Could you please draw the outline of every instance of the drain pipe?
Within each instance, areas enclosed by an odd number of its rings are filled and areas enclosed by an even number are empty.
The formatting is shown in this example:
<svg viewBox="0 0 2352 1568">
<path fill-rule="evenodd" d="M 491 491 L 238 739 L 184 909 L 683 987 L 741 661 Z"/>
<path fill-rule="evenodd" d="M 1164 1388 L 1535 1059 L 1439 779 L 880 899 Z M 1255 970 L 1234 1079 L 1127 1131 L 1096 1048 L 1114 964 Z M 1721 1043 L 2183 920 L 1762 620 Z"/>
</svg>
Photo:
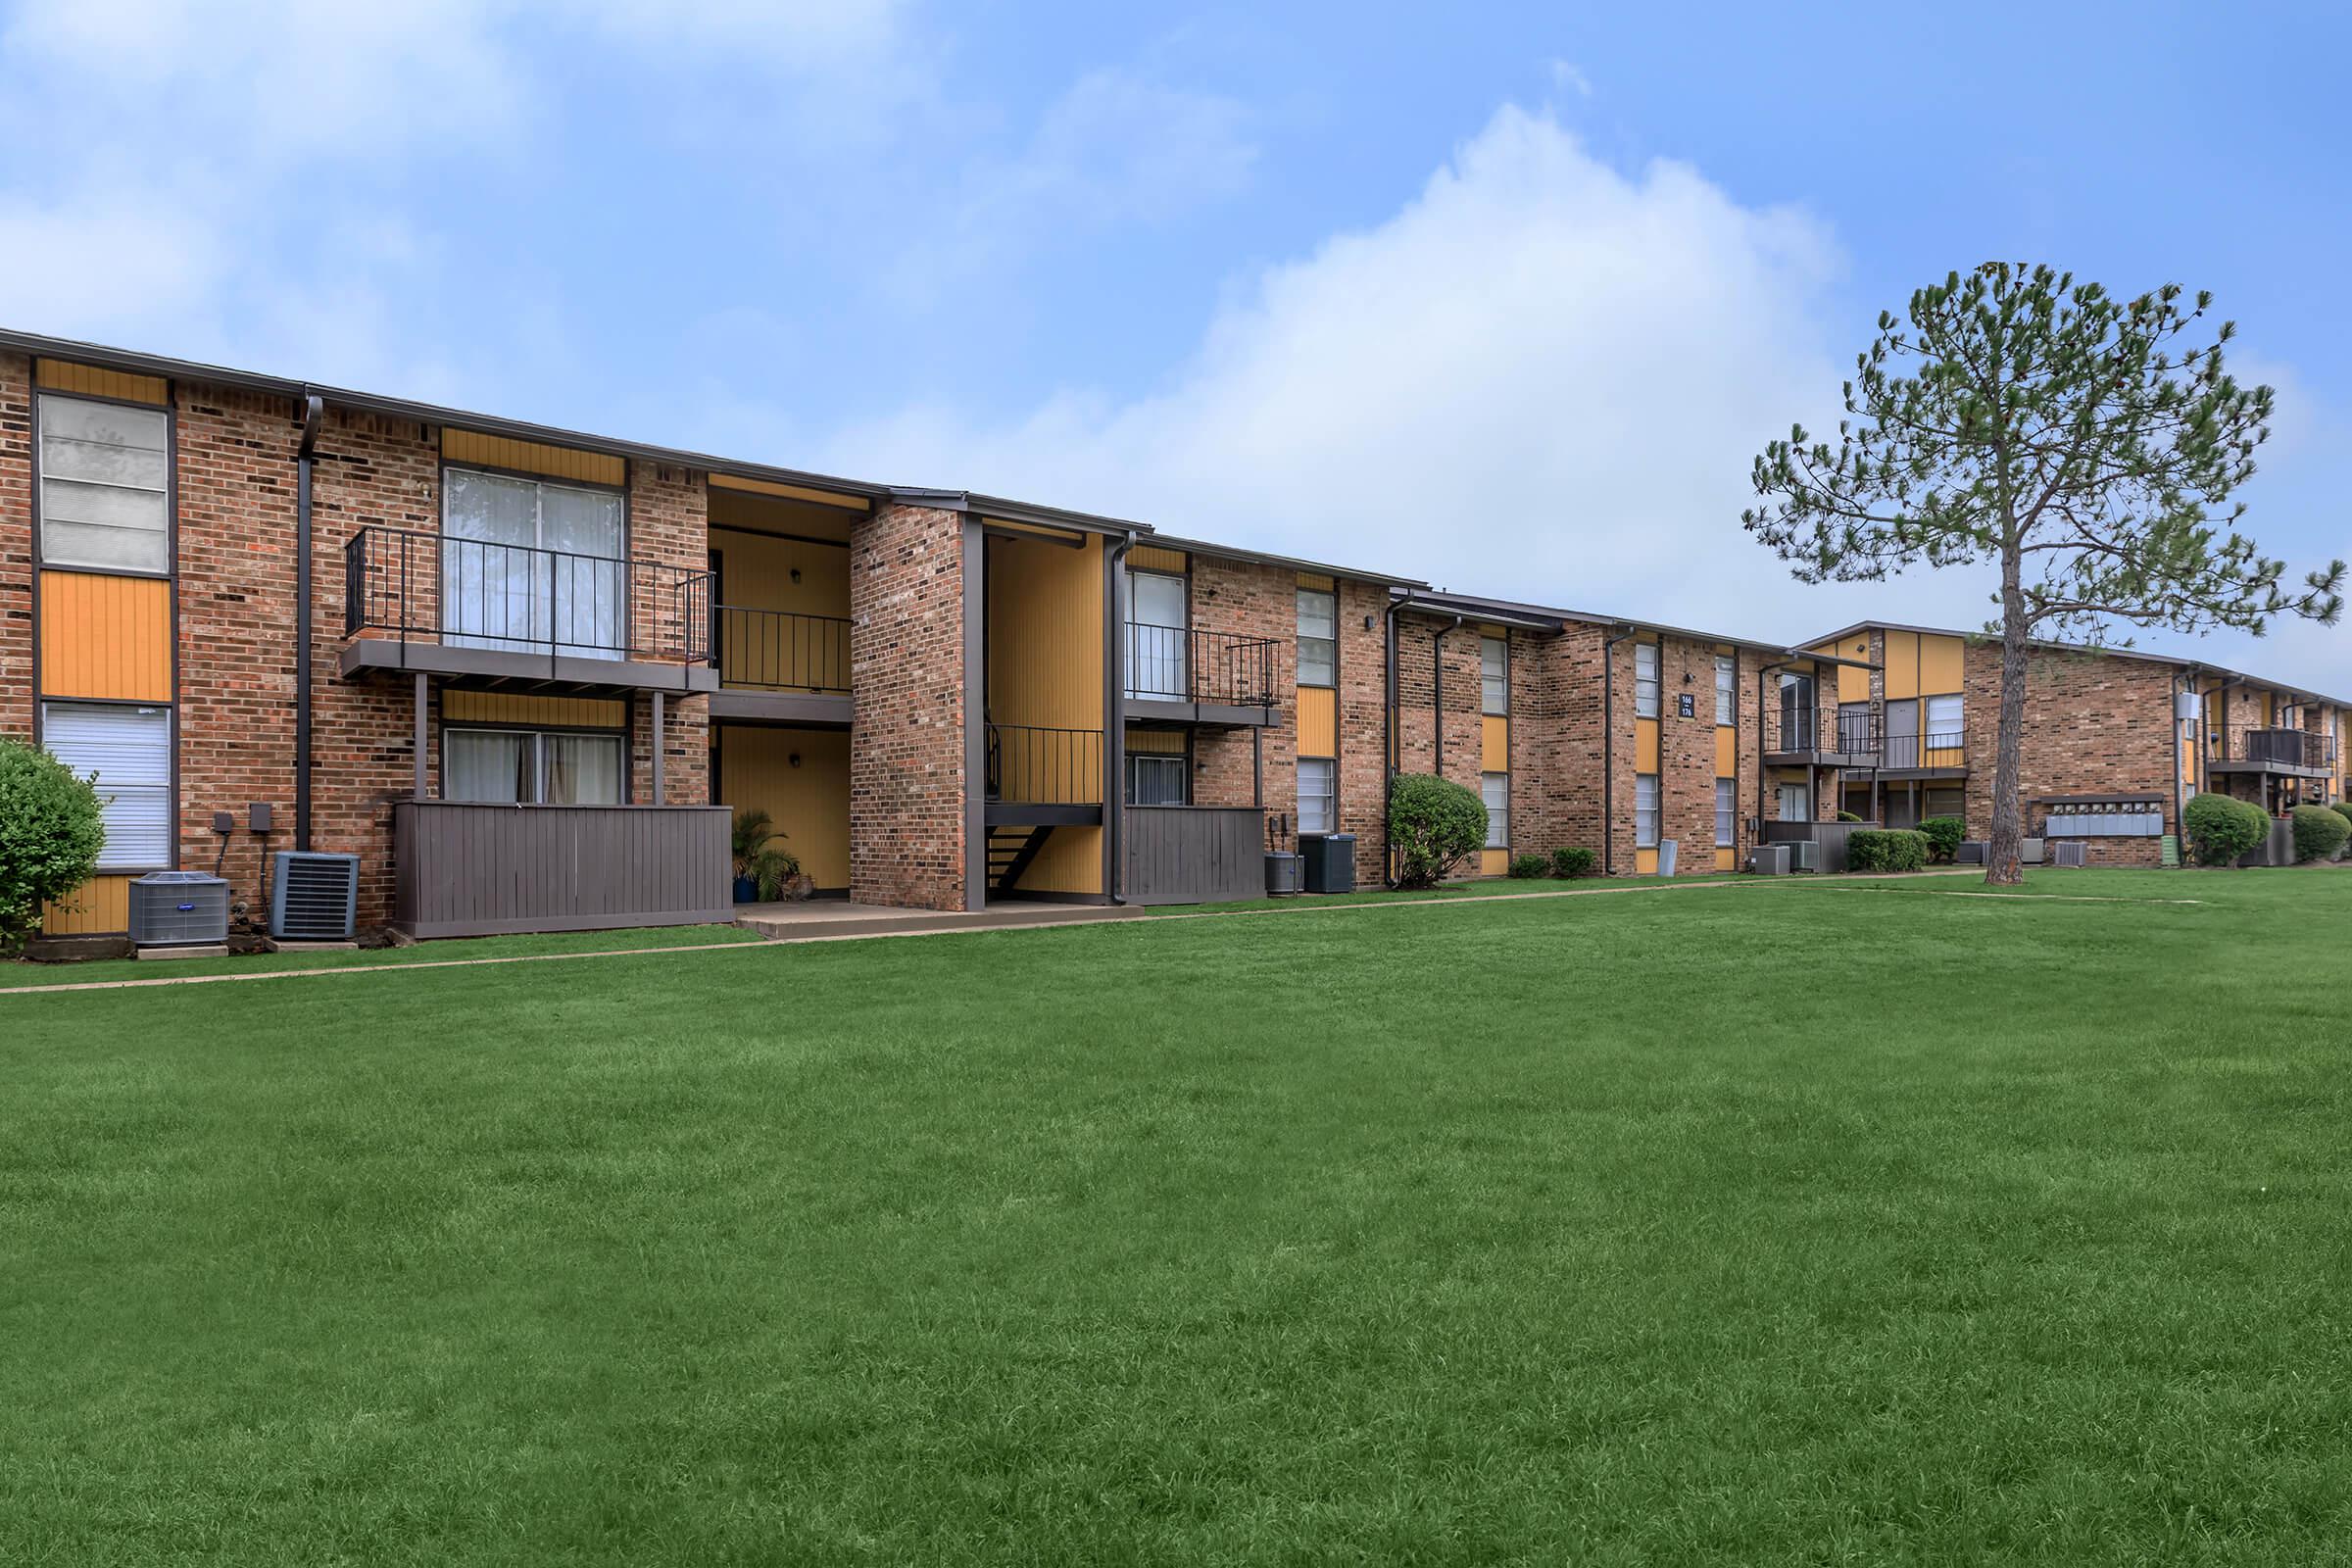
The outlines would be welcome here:
<svg viewBox="0 0 2352 1568">
<path fill-rule="evenodd" d="M 297 453 L 296 630 L 295 666 L 295 806 L 294 848 L 306 852 L 312 848 L 312 752 L 313 716 L 312 677 L 313 636 L 313 473 L 315 447 L 322 420 L 322 398 L 304 388 L 301 432 Z"/>
<path fill-rule="evenodd" d="M 1106 553 L 1105 613 L 1108 648 L 1105 696 L 1106 729 L 1104 798 L 1105 890 L 1111 906 L 1123 906 L 1124 723 L 1124 623 L 1122 607 L 1125 558 L 1138 542 L 1139 532 L 1130 527 Z"/>
<path fill-rule="evenodd" d="M 1384 886 L 1393 890 L 1397 884 L 1396 850 L 1388 828 L 1388 812 L 1396 774 L 1398 758 L 1397 711 L 1399 708 L 1397 615 L 1403 601 L 1392 596 L 1384 612 L 1385 699 L 1383 716 L 1384 738 L 1384 778 L 1382 835 L 1384 843 Z"/>
<path fill-rule="evenodd" d="M 1603 645 L 1604 704 L 1602 746 L 1603 781 L 1603 816 L 1601 827 L 1603 876 L 1613 875 L 1614 809 L 1613 799 L 1613 738 L 1614 673 L 1613 651 L 1616 646 L 1636 635 L 1637 628 L 1629 624 L 1612 630 Z"/>
</svg>

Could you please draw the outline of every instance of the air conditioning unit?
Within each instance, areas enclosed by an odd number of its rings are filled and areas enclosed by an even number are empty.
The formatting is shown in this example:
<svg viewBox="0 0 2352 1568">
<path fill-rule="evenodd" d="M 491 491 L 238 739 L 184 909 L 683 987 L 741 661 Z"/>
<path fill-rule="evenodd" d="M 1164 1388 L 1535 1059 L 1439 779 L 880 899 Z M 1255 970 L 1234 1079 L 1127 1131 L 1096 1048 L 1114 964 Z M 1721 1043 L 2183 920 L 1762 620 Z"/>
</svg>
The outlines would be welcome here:
<svg viewBox="0 0 2352 1568">
<path fill-rule="evenodd" d="M 273 857 L 270 907 L 270 931 L 272 938 L 295 941 L 349 941 L 354 933 L 359 858 L 355 855 L 309 852 L 277 852 Z"/>
<path fill-rule="evenodd" d="M 128 887 L 128 933 L 136 946 L 220 946 L 226 942 L 229 919 L 229 884 L 221 878 L 198 871 L 160 871 L 133 880 Z"/>
<path fill-rule="evenodd" d="M 1750 851 L 1749 869 L 1753 874 L 1768 875 L 1786 874 L 1788 870 L 1788 844 L 1778 843 L 1767 845 L 1757 845 Z"/>
<path fill-rule="evenodd" d="M 1788 844 L 1790 871 L 1818 872 L 1820 868 L 1820 844 L 1810 840 L 1800 840 Z"/>
<path fill-rule="evenodd" d="M 2049 846 L 2051 854 L 2050 864 L 2060 867 L 2083 867 L 2086 863 L 2086 846 L 2079 841 L 2054 842 Z"/>
</svg>

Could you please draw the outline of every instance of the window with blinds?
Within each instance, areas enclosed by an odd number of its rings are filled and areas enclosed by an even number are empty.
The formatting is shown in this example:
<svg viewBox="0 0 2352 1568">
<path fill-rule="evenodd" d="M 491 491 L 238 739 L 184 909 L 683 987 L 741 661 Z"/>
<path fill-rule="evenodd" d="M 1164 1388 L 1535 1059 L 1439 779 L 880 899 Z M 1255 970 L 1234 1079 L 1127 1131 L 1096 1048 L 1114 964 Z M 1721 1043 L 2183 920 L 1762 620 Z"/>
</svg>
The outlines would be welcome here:
<svg viewBox="0 0 2352 1568">
<path fill-rule="evenodd" d="M 106 835 L 97 869 L 103 871 L 141 871 L 172 866 L 172 722 L 170 708 L 157 706 L 50 702 L 42 704 L 42 746 L 78 775 L 95 774 Z"/>
<path fill-rule="evenodd" d="M 1507 849 L 1510 842 L 1508 828 L 1509 807 L 1509 775 L 1504 772 L 1488 772 L 1481 775 L 1481 793 L 1488 814 L 1488 829 L 1484 847 L 1488 849 Z"/>
<path fill-rule="evenodd" d="M 1655 643 L 1637 643 L 1635 650 L 1635 683 L 1636 712 L 1638 717 L 1657 718 L 1660 710 L 1660 649 Z"/>
<path fill-rule="evenodd" d="M 1638 774 L 1636 778 L 1635 817 L 1637 848 L 1657 848 L 1660 838 L 1660 780 L 1656 774 Z"/>
<path fill-rule="evenodd" d="M 41 547 L 43 564 L 160 574 L 170 570 L 168 497 L 170 459 L 169 417 L 163 410 L 121 406 L 45 393 L 38 398 Z"/>
</svg>

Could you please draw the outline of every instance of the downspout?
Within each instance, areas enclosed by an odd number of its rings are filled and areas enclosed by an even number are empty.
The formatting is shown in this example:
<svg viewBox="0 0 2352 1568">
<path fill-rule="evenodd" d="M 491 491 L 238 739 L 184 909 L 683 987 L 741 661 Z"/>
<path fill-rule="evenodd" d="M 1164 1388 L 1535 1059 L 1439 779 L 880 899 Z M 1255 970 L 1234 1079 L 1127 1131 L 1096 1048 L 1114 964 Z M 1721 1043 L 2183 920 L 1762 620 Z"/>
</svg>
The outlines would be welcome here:
<svg viewBox="0 0 2352 1568">
<path fill-rule="evenodd" d="M 1603 783 L 1603 811 L 1601 827 L 1603 876 L 1614 875 L 1613 853 L 1614 801 L 1613 784 L 1613 650 L 1618 644 L 1635 636 L 1638 628 L 1628 625 L 1604 638 L 1603 651 L 1604 697 L 1602 747 Z"/>
<path fill-rule="evenodd" d="M 1122 905 L 1121 884 L 1123 879 L 1124 742 L 1124 647 L 1123 593 L 1124 562 L 1140 535 L 1131 527 L 1109 551 L 1106 565 L 1106 614 L 1109 650 L 1107 659 L 1105 778 L 1103 787 L 1106 859 L 1105 888 L 1110 905 Z"/>
<path fill-rule="evenodd" d="M 1399 703 L 1397 659 L 1397 613 L 1402 602 L 1392 595 L 1384 613 L 1385 699 L 1383 716 L 1384 742 L 1384 778 L 1382 834 L 1384 845 L 1384 886 L 1393 890 L 1397 883 L 1396 851 L 1388 830 L 1388 810 L 1397 770 L 1398 741 L 1396 722 Z"/>
<path fill-rule="evenodd" d="M 297 511 L 295 669 L 295 801 L 294 849 L 307 852 L 312 846 L 312 751 L 313 715 L 312 680 L 313 633 L 313 471 L 315 447 L 322 420 L 322 399 L 305 388 L 301 431 L 297 454 Z"/>
<path fill-rule="evenodd" d="M 2173 793 L 2175 797 L 2174 821 L 2178 863 L 2185 866 L 2184 840 L 2185 784 L 2183 776 L 2182 738 L 2183 721 L 2180 710 L 2181 681 L 2182 671 L 2176 669 L 2171 676 L 2171 715 Z M 2192 691 L 2196 666 L 2188 668 Z"/>
</svg>

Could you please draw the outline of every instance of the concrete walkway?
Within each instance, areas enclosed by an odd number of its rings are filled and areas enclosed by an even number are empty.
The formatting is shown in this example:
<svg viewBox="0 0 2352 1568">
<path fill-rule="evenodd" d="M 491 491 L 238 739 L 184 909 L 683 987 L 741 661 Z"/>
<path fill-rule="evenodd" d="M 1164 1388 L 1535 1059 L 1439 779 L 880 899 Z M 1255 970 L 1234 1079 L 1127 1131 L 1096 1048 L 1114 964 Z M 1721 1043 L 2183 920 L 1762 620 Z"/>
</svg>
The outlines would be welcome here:
<svg viewBox="0 0 2352 1568">
<path fill-rule="evenodd" d="M 245 983 L 354 975 L 396 974 L 421 970 L 694 954 L 760 952 L 777 945 L 941 935 L 1010 928 L 1051 929 L 1114 921 L 1216 920 L 1450 908 L 1498 903 L 1621 896 L 1691 895 L 1732 889 L 1834 885 L 1837 880 L 1805 877 L 1750 877 L 1720 880 L 1669 881 L 1592 888 L 1563 888 L 1424 899 L 1410 898 L 1321 904 L 1304 902 L 1245 909 L 1207 910 L 1018 903 L 969 912 L 907 910 L 823 900 L 819 913 L 808 914 L 820 901 L 788 906 L 748 906 L 743 923 L 768 940 L 368 964 L 66 983 L 0 989 L 0 1004 L 15 996 L 221 983 Z M 1983 874 L 1976 867 L 1962 867 L 1905 874 L 1921 878 Z"/>
</svg>

